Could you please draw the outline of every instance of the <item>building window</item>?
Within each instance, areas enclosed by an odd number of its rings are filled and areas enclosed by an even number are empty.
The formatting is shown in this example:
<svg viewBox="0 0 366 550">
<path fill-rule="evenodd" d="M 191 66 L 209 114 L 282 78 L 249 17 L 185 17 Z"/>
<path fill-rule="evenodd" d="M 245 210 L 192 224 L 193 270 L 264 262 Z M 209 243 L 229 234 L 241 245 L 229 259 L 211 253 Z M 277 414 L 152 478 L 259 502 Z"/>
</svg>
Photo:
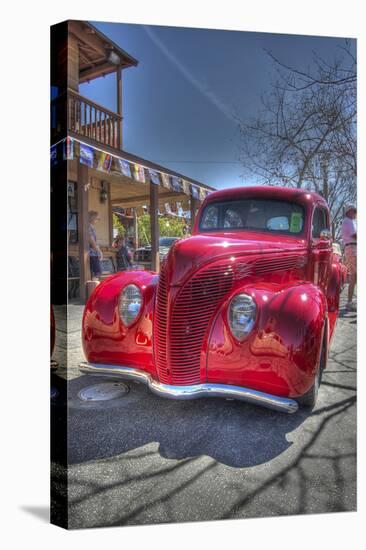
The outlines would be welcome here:
<svg viewBox="0 0 366 550">
<path fill-rule="evenodd" d="M 67 214 L 68 240 L 69 243 L 78 243 L 78 223 L 77 200 L 77 194 L 76 190 L 78 185 L 72 181 L 68 181 L 67 186 Z"/>
</svg>

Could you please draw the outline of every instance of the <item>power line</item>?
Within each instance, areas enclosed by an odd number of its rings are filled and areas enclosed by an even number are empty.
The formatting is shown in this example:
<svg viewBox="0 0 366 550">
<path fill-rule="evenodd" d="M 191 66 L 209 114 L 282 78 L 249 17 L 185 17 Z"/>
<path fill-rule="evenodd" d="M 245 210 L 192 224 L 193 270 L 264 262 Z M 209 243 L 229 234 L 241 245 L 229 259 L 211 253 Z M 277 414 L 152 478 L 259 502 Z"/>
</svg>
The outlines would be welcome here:
<svg viewBox="0 0 366 550">
<path fill-rule="evenodd" d="M 161 163 L 193 163 L 197 164 L 201 163 L 212 164 L 241 164 L 241 162 L 239 161 L 205 161 L 185 160 L 177 160 L 157 159 L 152 159 L 152 162 Z"/>
</svg>

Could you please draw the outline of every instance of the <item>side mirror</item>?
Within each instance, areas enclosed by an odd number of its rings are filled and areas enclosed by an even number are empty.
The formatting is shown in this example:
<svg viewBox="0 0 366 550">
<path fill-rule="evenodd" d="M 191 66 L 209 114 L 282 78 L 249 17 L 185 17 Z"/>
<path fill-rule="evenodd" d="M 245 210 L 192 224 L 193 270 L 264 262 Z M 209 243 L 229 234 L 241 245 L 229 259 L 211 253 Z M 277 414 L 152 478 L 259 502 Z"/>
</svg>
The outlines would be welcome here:
<svg viewBox="0 0 366 550">
<path fill-rule="evenodd" d="M 319 235 L 321 240 L 331 240 L 332 238 L 331 233 L 328 229 L 324 229 L 320 231 L 320 235 Z"/>
</svg>

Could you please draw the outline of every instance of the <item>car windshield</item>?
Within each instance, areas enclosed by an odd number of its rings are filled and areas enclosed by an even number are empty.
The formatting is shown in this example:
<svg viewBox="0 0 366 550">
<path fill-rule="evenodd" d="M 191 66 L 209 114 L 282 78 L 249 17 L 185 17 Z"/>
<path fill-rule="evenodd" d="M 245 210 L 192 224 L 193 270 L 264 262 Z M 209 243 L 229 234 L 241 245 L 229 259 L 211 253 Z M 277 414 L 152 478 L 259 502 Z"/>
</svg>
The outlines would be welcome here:
<svg viewBox="0 0 366 550">
<path fill-rule="evenodd" d="M 165 237 L 159 239 L 159 246 L 165 247 L 169 247 L 179 238 L 175 237 Z"/>
<path fill-rule="evenodd" d="M 303 231 L 304 223 L 304 208 L 299 204 L 290 202 L 275 200 L 250 198 L 252 199 L 245 199 L 210 203 L 206 206 L 202 214 L 199 227 L 202 232 L 222 230 L 250 230 L 264 232 L 287 234 L 299 234 Z"/>
</svg>

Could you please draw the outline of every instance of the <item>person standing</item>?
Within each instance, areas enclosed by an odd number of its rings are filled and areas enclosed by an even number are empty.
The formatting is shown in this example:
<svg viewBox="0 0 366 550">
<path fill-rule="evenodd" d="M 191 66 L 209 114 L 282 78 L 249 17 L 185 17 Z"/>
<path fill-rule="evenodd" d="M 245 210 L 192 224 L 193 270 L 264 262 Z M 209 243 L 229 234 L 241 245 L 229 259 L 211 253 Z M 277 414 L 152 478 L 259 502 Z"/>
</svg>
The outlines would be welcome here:
<svg viewBox="0 0 366 550">
<path fill-rule="evenodd" d="M 354 291 L 357 280 L 357 225 L 356 220 L 357 210 L 355 204 L 348 204 L 345 208 L 342 226 L 342 239 L 344 244 L 345 258 L 346 264 L 348 268 L 349 274 L 348 299 L 346 306 L 347 309 L 354 310 L 355 306 L 353 299 Z"/>
<path fill-rule="evenodd" d="M 91 276 L 93 281 L 99 281 L 102 271 L 101 262 L 103 258 L 103 255 L 100 248 L 97 243 L 97 238 L 95 226 L 100 219 L 98 212 L 94 211 L 89 211 L 88 215 L 89 217 L 89 252 L 90 264 Z"/>
<path fill-rule="evenodd" d="M 117 271 L 122 271 L 131 268 L 132 264 L 130 255 L 126 245 L 126 242 L 123 236 L 118 236 L 114 242 L 112 246 L 117 249 L 116 255 L 117 265 Z"/>
</svg>

